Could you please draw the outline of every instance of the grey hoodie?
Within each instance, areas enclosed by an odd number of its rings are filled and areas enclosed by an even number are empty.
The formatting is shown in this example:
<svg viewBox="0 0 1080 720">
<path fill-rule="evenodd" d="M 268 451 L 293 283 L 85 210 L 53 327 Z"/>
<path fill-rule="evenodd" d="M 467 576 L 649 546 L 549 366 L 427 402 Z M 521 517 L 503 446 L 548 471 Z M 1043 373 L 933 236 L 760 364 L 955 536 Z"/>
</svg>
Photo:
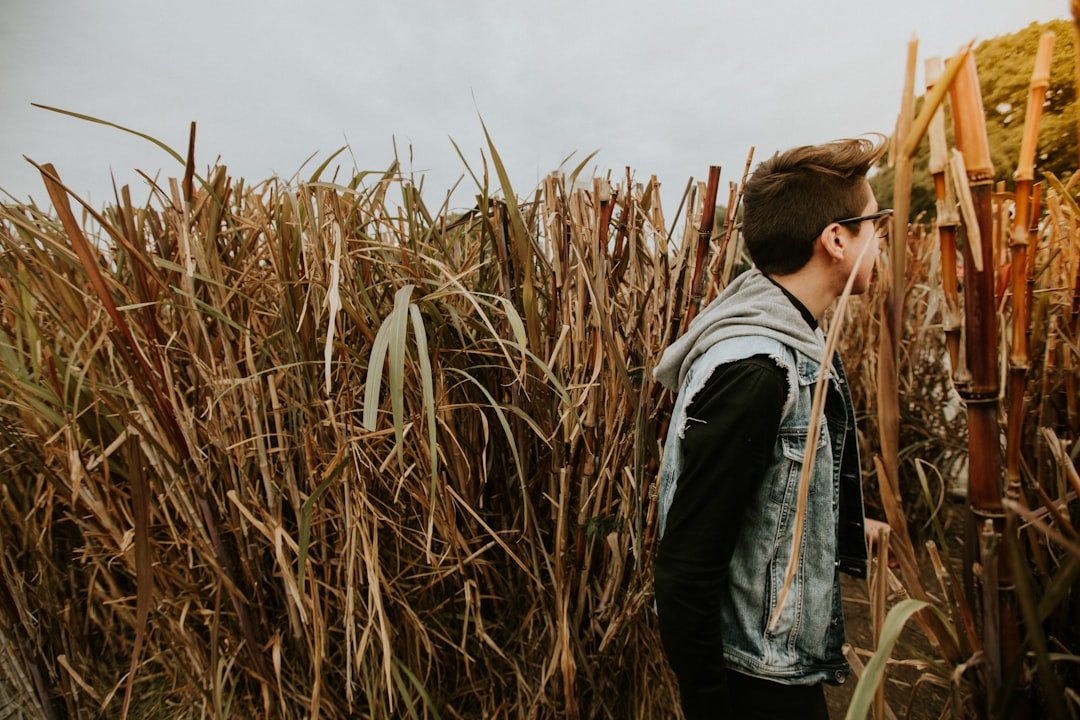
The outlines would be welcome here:
<svg viewBox="0 0 1080 720">
<path fill-rule="evenodd" d="M 824 336 L 821 330 L 812 330 L 779 287 L 755 268 L 738 275 L 691 323 L 687 331 L 666 349 L 653 372 L 654 378 L 672 391 L 678 392 L 693 362 L 715 344 L 728 338 L 751 335 L 770 337 L 819 361 L 824 355 Z"/>
</svg>

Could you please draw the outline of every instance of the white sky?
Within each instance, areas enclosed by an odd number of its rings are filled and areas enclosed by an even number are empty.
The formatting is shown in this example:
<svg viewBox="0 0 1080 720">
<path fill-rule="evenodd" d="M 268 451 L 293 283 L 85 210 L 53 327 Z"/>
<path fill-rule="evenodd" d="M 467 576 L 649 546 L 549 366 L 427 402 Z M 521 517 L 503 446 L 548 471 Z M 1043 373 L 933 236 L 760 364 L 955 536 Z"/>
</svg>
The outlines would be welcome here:
<svg viewBox="0 0 1080 720">
<path fill-rule="evenodd" d="M 628 164 L 642 180 L 655 173 L 662 182 L 669 217 L 689 176 L 704 177 L 709 163 L 723 165 L 722 186 L 740 177 L 748 148 L 756 144 L 758 161 L 779 149 L 892 128 L 899 103 L 907 40 L 919 37 L 919 69 L 927 56 L 952 54 L 967 41 L 1012 32 L 1030 23 L 1068 15 L 1068 0 L 818 0 L 814 2 L 755 0 L 590 0 L 318 1 L 278 0 L 165 3 L 146 0 L 5 0 L 0 31 L 0 187 L 20 199 L 47 200 L 39 175 L 21 156 L 54 163 L 66 183 L 97 206 L 111 198 L 111 174 L 145 200 L 145 183 L 132 169 L 178 177 L 184 169 L 153 144 L 116 130 L 33 108 L 32 101 L 103 118 L 149 133 L 184 154 L 190 120 L 198 123 L 196 159 L 201 173 L 219 155 L 233 174 L 253 183 L 274 174 L 290 177 L 311 153 L 308 175 L 333 151 L 348 141 L 358 169 L 384 169 L 392 159 L 394 137 L 404 166 L 426 174 L 425 200 L 436 207 L 465 169 L 449 141 L 452 136 L 476 171 L 485 145 L 479 117 L 485 122 L 521 196 L 575 150 L 570 166 L 597 149 L 592 166 L 621 178 Z M 474 189 L 464 182 L 452 205 L 471 205 Z"/>
</svg>

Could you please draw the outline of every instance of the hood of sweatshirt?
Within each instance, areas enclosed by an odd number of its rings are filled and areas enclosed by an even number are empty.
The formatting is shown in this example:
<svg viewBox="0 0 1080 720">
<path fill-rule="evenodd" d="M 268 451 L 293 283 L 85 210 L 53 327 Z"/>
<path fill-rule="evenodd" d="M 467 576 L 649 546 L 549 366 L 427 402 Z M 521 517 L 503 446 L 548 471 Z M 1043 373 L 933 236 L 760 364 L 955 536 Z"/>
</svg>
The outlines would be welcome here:
<svg viewBox="0 0 1080 720">
<path fill-rule="evenodd" d="M 692 321 L 687 331 L 666 349 L 653 372 L 654 378 L 673 391 L 677 392 L 694 361 L 718 342 L 739 336 L 763 336 L 775 339 L 820 362 L 824 352 L 824 336 L 821 330 L 812 330 L 800 313 L 777 286 L 754 267 L 738 276 Z"/>
</svg>

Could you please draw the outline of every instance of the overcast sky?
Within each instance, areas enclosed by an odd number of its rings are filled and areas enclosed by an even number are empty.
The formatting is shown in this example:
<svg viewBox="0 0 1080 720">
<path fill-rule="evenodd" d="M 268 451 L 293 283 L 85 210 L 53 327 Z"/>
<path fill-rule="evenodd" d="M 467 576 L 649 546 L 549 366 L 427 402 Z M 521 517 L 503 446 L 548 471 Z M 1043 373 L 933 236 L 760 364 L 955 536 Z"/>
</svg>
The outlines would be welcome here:
<svg viewBox="0 0 1080 720">
<path fill-rule="evenodd" d="M 392 159 L 394 138 L 404 165 L 424 174 L 427 203 L 436 206 L 465 169 L 448 139 L 453 138 L 476 169 L 483 149 L 482 116 L 520 194 L 524 194 L 568 155 L 600 151 L 589 167 L 621 177 L 628 164 L 642 180 L 659 175 L 669 216 L 688 177 L 704 177 L 709 163 L 723 166 L 722 184 L 739 177 L 751 144 L 760 160 L 778 149 L 875 131 L 890 132 L 898 109 L 907 40 L 919 37 L 919 84 L 925 57 L 950 55 L 970 39 L 984 39 L 1067 14 L 1068 0 L 827 0 L 809 1 L 730 0 L 504 0 L 320 1 L 278 0 L 165 3 L 146 0 L 5 0 L 0 33 L 0 188 L 19 198 L 46 199 L 39 175 L 21 156 L 55 164 L 65 182 L 97 206 L 111 198 L 111 174 L 145 201 L 146 185 L 132 169 L 182 176 L 182 166 L 149 142 L 115 130 L 30 107 L 33 101 L 99 117 L 149 133 L 184 154 L 190 120 L 199 124 L 196 157 L 200 173 L 219 156 L 233 174 L 254 182 L 272 175 L 292 176 L 309 155 L 308 174 L 337 147 L 349 143 L 353 157 L 342 156 L 345 169 L 384 169 Z M 464 184 L 453 205 L 469 205 L 474 189 Z"/>
</svg>

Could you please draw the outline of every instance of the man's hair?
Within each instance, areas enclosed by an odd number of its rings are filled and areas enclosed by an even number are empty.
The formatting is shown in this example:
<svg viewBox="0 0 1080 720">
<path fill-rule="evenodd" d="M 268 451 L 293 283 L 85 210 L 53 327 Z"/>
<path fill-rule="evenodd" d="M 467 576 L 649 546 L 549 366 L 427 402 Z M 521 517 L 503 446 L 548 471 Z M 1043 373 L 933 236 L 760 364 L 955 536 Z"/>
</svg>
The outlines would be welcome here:
<svg viewBox="0 0 1080 720">
<path fill-rule="evenodd" d="M 886 148 L 883 136 L 876 142 L 864 138 L 840 140 L 816 146 L 802 146 L 775 155 L 759 164 L 745 186 L 742 230 L 749 253 L 756 266 L 764 273 L 782 275 L 797 271 L 811 259 L 815 241 L 825 227 L 836 220 L 860 215 L 870 198 L 864 178 L 869 170 L 882 157 Z"/>
</svg>

